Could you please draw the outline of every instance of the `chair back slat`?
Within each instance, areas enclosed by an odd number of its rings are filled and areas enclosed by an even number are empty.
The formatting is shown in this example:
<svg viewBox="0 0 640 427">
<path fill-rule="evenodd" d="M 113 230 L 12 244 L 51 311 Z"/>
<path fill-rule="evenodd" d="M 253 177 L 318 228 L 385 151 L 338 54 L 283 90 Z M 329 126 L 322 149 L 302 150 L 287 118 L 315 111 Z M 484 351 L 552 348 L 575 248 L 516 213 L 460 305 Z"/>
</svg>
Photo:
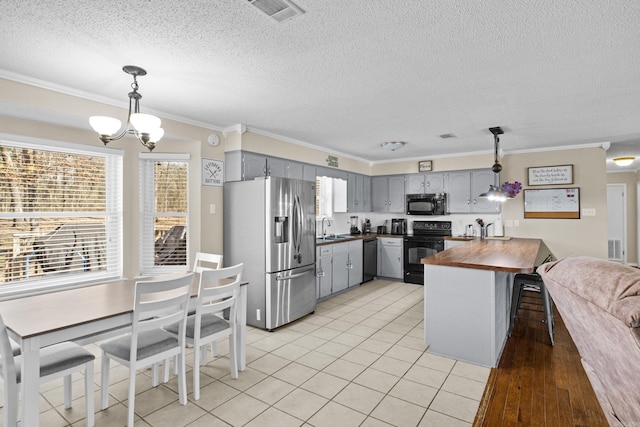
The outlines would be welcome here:
<svg viewBox="0 0 640 427">
<path fill-rule="evenodd" d="M 198 296 L 196 302 L 196 315 L 203 314 L 220 312 L 228 308 L 232 308 L 234 314 L 237 301 L 244 263 L 233 266 L 214 270 L 205 270 L 201 272 L 198 292 Z M 220 282 L 230 282 L 223 285 L 219 285 Z"/>
<path fill-rule="evenodd" d="M 160 328 L 184 320 L 187 310 L 193 282 L 193 272 L 182 276 L 164 279 L 136 282 L 135 287 L 134 309 L 133 314 L 133 328 L 140 332 Z"/>
<path fill-rule="evenodd" d="M 206 253 L 201 252 L 197 252 L 195 256 L 193 271 L 199 273 L 204 270 L 219 269 L 223 267 L 223 255 Z M 206 265 L 202 265 L 202 263 L 206 263 Z M 215 263 L 215 267 L 211 266 Z"/>
</svg>

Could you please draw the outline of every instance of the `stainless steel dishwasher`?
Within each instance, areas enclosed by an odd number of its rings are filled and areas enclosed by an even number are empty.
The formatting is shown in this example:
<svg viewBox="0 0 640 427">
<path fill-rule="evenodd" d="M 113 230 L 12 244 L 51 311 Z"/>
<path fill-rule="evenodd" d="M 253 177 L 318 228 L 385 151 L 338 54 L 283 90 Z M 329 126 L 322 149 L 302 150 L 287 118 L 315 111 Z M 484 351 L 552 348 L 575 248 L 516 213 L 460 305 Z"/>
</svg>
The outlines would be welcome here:
<svg viewBox="0 0 640 427">
<path fill-rule="evenodd" d="M 363 283 L 374 279 L 377 274 L 377 238 L 371 238 L 363 240 Z"/>
</svg>

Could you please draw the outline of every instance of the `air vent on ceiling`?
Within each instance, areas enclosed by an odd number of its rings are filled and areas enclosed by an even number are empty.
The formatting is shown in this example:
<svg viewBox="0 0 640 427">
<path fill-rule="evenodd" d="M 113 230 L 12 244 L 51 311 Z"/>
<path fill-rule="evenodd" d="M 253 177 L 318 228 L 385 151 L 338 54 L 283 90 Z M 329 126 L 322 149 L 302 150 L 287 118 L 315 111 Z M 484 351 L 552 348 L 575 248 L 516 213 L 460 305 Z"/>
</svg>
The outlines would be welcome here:
<svg viewBox="0 0 640 427">
<path fill-rule="evenodd" d="M 457 138 L 457 136 L 455 134 L 451 133 L 446 133 L 438 136 L 443 139 L 453 138 Z"/>
<path fill-rule="evenodd" d="M 279 22 L 282 22 L 300 15 L 305 12 L 292 2 L 288 0 L 247 0 L 255 7 L 268 16 Z"/>
</svg>

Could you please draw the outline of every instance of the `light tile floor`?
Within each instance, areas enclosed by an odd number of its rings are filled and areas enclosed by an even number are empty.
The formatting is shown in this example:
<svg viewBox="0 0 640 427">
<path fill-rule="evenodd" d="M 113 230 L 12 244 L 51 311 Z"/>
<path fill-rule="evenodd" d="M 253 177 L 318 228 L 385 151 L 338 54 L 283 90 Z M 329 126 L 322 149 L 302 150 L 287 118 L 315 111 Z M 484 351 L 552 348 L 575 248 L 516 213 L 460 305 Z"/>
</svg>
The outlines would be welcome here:
<svg viewBox="0 0 640 427">
<path fill-rule="evenodd" d="M 176 378 L 155 388 L 151 387 L 150 370 L 139 371 L 136 383 L 136 426 L 176 427 L 257 426 L 263 427 L 312 426 L 320 427 L 351 426 L 469 426 L 473 422 L 489 373 L 489 369 L 429 354 L 423 339 L 423 286 L 383 280 L 375 280 L 320 303 L 314 314 L 271 333 L 248 327 L 247 367 L 235 381 L 229 375 L 228 345 L 224 341 L 218 344 L 219 356 L 201 369 L 201 398 L 197 402 L 192 399 L 192 374 L 188 367 L 189 402 L 186 406 L 179 405 Z M 42 385 L 40 425 L 49 427 L 85 425 L 83 384 L 79 375 L 75 380 L 73 410 L 64 410 L 61 381 Z M 96 344 L 88 348 L 97 355 L 95 381 L 96 427 L 126 425 L 127 409 L 127 369 L 111 364 L 110 408 L 99 411 L 100 353 Z M 191 366 L 191 354 L 186 362 Z"/>
</svg>

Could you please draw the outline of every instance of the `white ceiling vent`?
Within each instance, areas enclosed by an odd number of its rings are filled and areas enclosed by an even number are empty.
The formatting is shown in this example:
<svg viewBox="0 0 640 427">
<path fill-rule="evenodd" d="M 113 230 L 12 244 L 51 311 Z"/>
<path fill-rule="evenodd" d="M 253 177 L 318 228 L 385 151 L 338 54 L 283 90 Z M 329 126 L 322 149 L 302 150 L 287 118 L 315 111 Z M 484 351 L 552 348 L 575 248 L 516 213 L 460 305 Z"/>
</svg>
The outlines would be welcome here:
<svg viewBox="0 0 640 427">
<path fill-rule="evenodd" d="M 247 0 L 255 7 L 265 14 L 277 21 L 282 22 L 300 15 L 305 12 L 292 2 L 288 0 Z"/>
</svg>

